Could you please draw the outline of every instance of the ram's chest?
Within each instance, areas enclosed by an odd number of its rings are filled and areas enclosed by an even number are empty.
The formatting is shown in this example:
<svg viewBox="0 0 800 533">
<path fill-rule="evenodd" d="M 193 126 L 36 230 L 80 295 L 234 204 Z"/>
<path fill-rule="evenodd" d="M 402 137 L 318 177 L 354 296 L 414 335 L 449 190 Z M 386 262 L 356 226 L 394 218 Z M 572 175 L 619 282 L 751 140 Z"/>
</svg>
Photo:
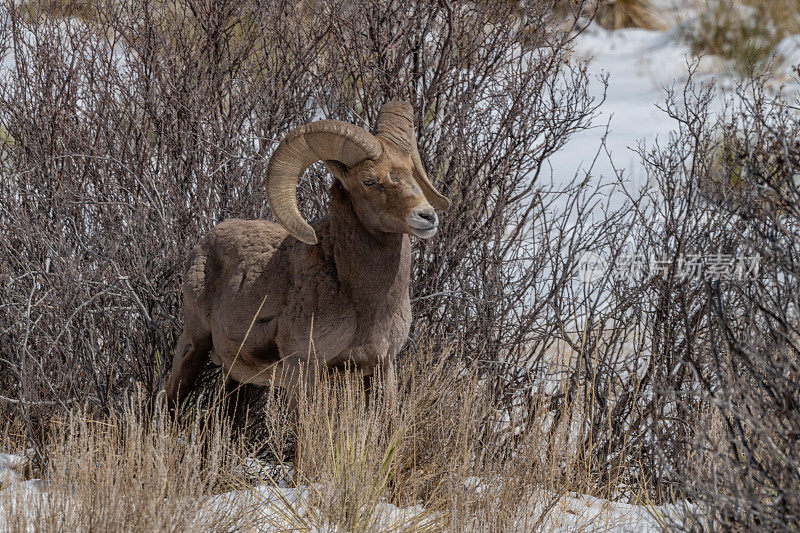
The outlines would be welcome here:
<svg viewBox="0 0 800 533">
<path fill-rule="evenodd" d="M 370 313 L 359 314 L 358 321 L 358 327 L 355 332 L 352 343 L 353 347 L 362 349 L 366 354 L 373 356 L 395 355 L 402 347 L 408 337 L 411 321 L 411 309 L 407 299 L 398 301 L 395 306 Z"/>
</svg>

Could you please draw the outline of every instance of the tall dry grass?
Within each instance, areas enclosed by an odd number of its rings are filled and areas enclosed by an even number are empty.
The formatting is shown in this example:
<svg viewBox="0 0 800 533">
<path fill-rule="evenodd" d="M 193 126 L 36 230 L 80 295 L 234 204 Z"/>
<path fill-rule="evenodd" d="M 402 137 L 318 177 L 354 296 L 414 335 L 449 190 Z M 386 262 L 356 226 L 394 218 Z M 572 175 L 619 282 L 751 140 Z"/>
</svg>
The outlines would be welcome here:
<svg viewBox="0 0 800 533">
<path fill-rule="evenodd" d="M 39 480 L 9 486 L 0 492 L 0 528 L 4 531 L 152 531 L 225 530 L 248 521 L 244 509 L 231 506 L 210 508 L 208 497 L 229 487 L 236 481 L 235 472 L 243 470 L 244 449 L 230 438 L 230 432 L 217 413 L 203 413 L 188 424 L 178 424 L 162 411 L 152 413 L 138 399 L 130 398 L 121 412 L 95 418 L 80 409 L 51 421 L 45 455 L 32 460 L 26 475 Z M 12 430 L 6 432 L 1 446 L 4 452 L 29 453 L 15 436 L 20 434 Z"/>
<path fill-rule="evenodd" d="M 800 2 L 796 0 L 695 0 L 692 19 L 679 22 L 682 35 L 695 54 L 710 54 L 724 58 L 734 73 L 743 78 L 755 73 L 762 73 L 769 65 L 777 45 L 786 37 L 800 32 Z"/>
<path fill-rule="evenodd" d="M 607 29 L 640 28 L 654 30 L 663 28 L 663 23 L 659 20 L 661 15 L 652 2 L 645 0 L 607 0 L 600 3 L 595 21 Z"/>
<path fill-rule="evenodd" d="M 320 378 L 303 399 L 297 430 L 297 465 L 253 461 L 254 449 L 246 447 L 220 416 L 220 410 L 195 410 L 180 425 L 161 410 L 154 412 L 141 402 L 129 399 L 123 412 L 99 418 L 75 410 L 69 418 L 51 421 L 44 457 L 33 461 L 28 476 L 42 480 L 0 490 L 0 523 L 7 531 L 157 531 L 210 530 L 299 531 L 533 531 L 564 520 L 559 502 L 570 491 L 589 492 L 602 497 L 615 497 L 614 488 L 591 485 L 592 474 L 576 430 L 583 422 L 577 419 L 556 425 L 537 402 L 518 406 L 519 420 L 510 420 L 493 400 L 490 385 L 479 378 L 476 369 L 449 364 L 429 351 L 419 351 L 413 361 L 400 369 L 400 390 L 395 402 L 387 402 L 377 386 L 366 401 L 361 377 L 349 372 Z M 271 402 L 248 416 L 271 418 L 273 426 L 283 424 L 277 395 Z M 7 430 L 1 450 L 22 453 L 25 444 Z M 266 436 L 259 446 L 277 448 L 286 444 L 283 430 Z M 527 431 L 514 431 L 527 418 Z"/>
<path fill-rule="evenodd" d="M 654 30 L 663 28 L 662 13 L 650 0 L 557 0 L 554 4 L 556 12 L 569 21 L 582 17 L 592 19 L 604 28 L 612 30 L 627 28 L 640 28 Z"/>
</svg>

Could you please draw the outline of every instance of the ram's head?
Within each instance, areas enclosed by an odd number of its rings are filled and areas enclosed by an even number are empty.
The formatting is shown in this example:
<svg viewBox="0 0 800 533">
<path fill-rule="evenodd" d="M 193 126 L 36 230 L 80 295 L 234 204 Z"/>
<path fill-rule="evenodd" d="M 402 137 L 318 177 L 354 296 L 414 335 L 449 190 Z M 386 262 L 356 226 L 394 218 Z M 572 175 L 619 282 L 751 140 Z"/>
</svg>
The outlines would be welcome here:
<svg viewBox="0 0 800 533">
<path fill-rule="evenodd" d="M 321 160 L 346 190 L 358 218 L 367 229 L 375 233 L 409 233 L 424 238 L 432 237 L 438 229 L 438 219 L 432 207 L 446 211 L 451 204 L 431 183 L 421 163 L 412 121 L 413 113 L 409 103 L 394 101 L 383 105 L 379 116 L 377 131 L 374 135 L 357 126 L 336 120 L 317 121 L 297 128 L 278 146 L 269 164 L 267 184 L 267 195 L 274 214 L 278 220 L 294 237 L 308 244 L 315 244 L 317 240 L 314 230 L 303 218 L 298 209 L 296 198 L 296 186 L 301 175 L 311 164 Z"/>
</svg>

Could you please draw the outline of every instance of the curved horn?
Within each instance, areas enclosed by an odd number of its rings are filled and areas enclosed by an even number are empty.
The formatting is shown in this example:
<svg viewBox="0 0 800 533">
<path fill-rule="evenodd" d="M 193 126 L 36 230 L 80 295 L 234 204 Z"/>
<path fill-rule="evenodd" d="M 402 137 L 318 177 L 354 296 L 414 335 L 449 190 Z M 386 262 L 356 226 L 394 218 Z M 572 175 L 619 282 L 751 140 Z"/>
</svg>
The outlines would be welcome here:
<svg viewBox="0 0 800 533">
<path fill-rule="evenodd" d="M 320 160 L 332 160 L 340 162 L 349 168 L 369 159 L 378 159 L 382 153 L 382 145 L 371 134 L 358 126 L 335 120 L 322 120 L 301 126 L 292 131 L 274 152 L 270 160 L 267 172 L 267 197 L 276 218 L 291 234 L 299 240 L 309 244 L 317 244 L 317 239 L 314 230 L 303 218 L 297 206 L 296 193 L 297 182 L 304 171 L 312 164 Z"/>
<path fill-rule="evenodd" d="M 413 123 L 413 109 L 409 103 L 401 101 L 390 101 L 383 105 L 379 114 L 377 131 L 377 135 L 393 142 L 404 151 L 411 155 L 414 166 L 414 176 L 428 201 L 438 209 L 446 211 L 450 206 L 450 201 L 437 190 L 430 181 L 425 171 L 420 158 Z"/>
</svg>

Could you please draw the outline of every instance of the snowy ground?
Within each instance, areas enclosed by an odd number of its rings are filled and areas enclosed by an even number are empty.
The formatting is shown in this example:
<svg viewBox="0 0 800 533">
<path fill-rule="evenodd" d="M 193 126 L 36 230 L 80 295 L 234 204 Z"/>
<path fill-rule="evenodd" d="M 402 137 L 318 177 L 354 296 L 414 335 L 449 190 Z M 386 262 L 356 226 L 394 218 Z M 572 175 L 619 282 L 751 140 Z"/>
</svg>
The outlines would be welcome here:
<svg viewBox="0 0 800 533">
<path fill-rule="evenodd" d="M 620 171 L 634 189 L 645 184 L 646 176 L 634 149 L 641 143 L 651 146 L 656 139 L 665 140 L 677 124 L 658 107 L 665 103 L 668 87 L 681 91 L 688 81 L 688 64 L 697 61 L 694 83 L 714 82 L 719 90 L 718 107 L 722 109 L 724 98 L 733 96 L 735 80 L 725 62 L 713 56 L 692 59 L 689 47 L 680 36 L 679 26 L 690 24 L 695 16 L 691 3 L 684 0 L 659 0 L 656 4 L 663 12 L 662 20 L 669 26 L 660 32 L 633 28 L 609 31 L 593 24 L 576 38 L 574 51 L 578 57 L 590 59 L 589 71 L 595 80 L 591 88 L 594 98 L 603 98 L 602 77 L 607 76 L 608 86 L 605 101 L 593 128 L 575 135 L 566 147 L 549 159 L 555 183 L 566 183 L 578 172 L 587 170 L 599 148 L 601 138 L 607 125 L 606 149 L 601 154 L 592 170 L 593 178 L 603 183 L 612 183 Z M 797 66 L 800 62 L 800 35 L 786 37 L 775 49 L 774 89 L 784 88 L 783 93 L 791 99 L 796 95 Z"/>
<path fill-rule="evenodd" d="M 591 170 L 594 180 L 600 183 L 614 183 L 619 174 L 634 190 L 645 184 L 646 177 L 635 149 L 642 143 L 650 145 L 657 140 L 665 140 L 676 127 L 675 123 L 659 106 L 663 107 L 669 88 L 681 91 L 688 81 L 688 66 L 692 61 L 688 46 L 680 41 L 675 30 L 653 31 L 634 28 L 610 31 L 594 25 L 587 28 L 575 41 L 575 55 L 590 60 L 589 71 L 594 81 L 590 87 L 593 98 L 602 99 L 604 87 L 603 78 L 608 84 L 604 102 L 593 128 L 575 135 L 564 148 L 549 159 L 555 183 L 566 183 L 578 173 L 586 172 L 601 146 L 601 139 L 605 133 L 605 145 Z M 712 58 L 703 58 L 698 64 L 694 82 L 709 82 L 713 80 L 723 86 L 731 86 L 731 78 L 719 72 L 720 62 Z"/>
<path fill-rule="evenodd" d="M 593 97 L 602 99 L 604 86 L 601 79 L 607 75 L 608 86 L 605 101 L 593 128 L 575 135 L 567 146 L 550 158 L 555 182 L 570 180 L 578 170 L 586 170 L 599 148 L 601 139 L 607 125 L 606 150 L 599 157 L 592 172 L 596 179 L 607 181 L 621 171 L 635 184 L 643 184 L 644 174 L 640 166 L 638 155 L 633 151 L 639 142 L 647 142 L 666 137 L 675 127 L 674 121 L 656 106 L 664 103 L 667 87 L 682 87 L 687 80 L 688 47 L 674 41 L 669 33 L 636 29 L 609 31 L 594 26 L 587 29 L 576 41 L 575 53 L 579 56 L 591 60 L 589 71 L 595 80 L 591 88 Z"/>
<path fill-rule="evenodd" d="M 579 494 L 564 494 L 557 498 L 554 505 L 549 506 L 543 519 L 543 502 L 552 503 L 553 495 L 543 494 L 529 505 L 530 513 L 526 518 L 531 524 L 536 523 L 543 529 L 556 532 L 589 531 L 649 532 L 661 531 L 665 522 L 676 518 L 681 508 L 673 506 L 630 505 Z M 308 492 L 314 488 L 295 489 L 282 485 L 263 485 L 244 490 L 211 496 L 202 502 L 203 515 L 231 516 L 231 509 L 247 509 L 247 515 L 266 530 L 287 530 L 299 529 L 331 533 L 337 530 L 327 526 L 324 521 L 307 502 Z M 48 494 L 41 480 L 21 480 L 21 472 L 27 462 L 25 458 L 8 454 L 0 454 L 0 479 L 4 480 L 0 488 L 0 530 L 4 530 L 3 517 L 9 514 L 26 514 L 32 518 L 53 502 L 51 498 L 68 496 Z M 437 517 L 433 514 L 428 514 L 420 505 L 402 509 L 384 502 L 374 510 L 371 522 L 377 530 L 399 530 L 412 524 L 422 527 Z M 70 509 L 70 504 L 55 506 L 59 509 Z M 202 515 L 197 521 L 203 522 Z"/>
</svg>

